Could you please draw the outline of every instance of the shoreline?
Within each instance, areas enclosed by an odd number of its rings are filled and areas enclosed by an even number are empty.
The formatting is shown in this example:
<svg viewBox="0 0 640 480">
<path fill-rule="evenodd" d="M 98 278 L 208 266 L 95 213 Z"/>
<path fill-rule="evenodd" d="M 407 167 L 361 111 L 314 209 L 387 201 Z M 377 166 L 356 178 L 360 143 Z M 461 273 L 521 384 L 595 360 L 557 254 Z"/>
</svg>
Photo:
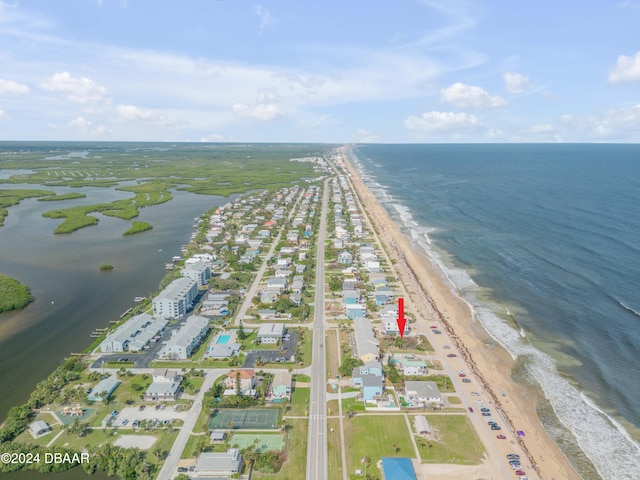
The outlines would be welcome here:
<svg viewBox="0 0 640 480">
<path fill-rule="evenodd" d="M 350 173 L 350 179 L 362 203 L 367 205 L 367 214 L 378 230 L 380 238 L 390 257 L 396 261 L 395 266 L 405 286 L 410 286 L 408 308 L 415 312 L 419 330 L 428 330 L 427 321 L 433 319 L 441 322 L 462 356 L 491 397 L 493 405 L 501 410 L 504 418 L 513 430 L 525 430 L 526 437 L 518 436 L 518 441 L 541 478 L 580 479 L 560 448 L 545 430 L 536 412 L 536 403 L 540 398 L 524 386 L 513 382 L 511 378 L 512 370 L 516 362 L 511 353 L 501 346 L 491 346 L 495 341 L 474 317 L 470 306 L 458 295 L 445 274 L 427 255 L 417 252 L 387 211 L 379 202 L 354 168 L 354 156 L 349 146 L 339 148 L 345 166 Z M 495 392 L 501 392 L 502 401 Z"/>
</svg>

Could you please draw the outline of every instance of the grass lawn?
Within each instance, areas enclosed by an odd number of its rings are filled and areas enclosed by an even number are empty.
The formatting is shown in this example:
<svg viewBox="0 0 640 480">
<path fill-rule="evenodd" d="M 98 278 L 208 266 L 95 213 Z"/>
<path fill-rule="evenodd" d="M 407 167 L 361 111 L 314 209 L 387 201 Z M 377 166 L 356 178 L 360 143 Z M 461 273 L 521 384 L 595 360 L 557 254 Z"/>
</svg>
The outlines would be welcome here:
<svg viewBox="0 0 640 480">
<path fill-rule="evenodd" d="M 310 380 L 311 380 L 309 376 L 304 374 L 294 374 L 292 377 L 293 381 L 298 382 L 310 382 Z"/>
<path fill-rule="evenodd" d="M 349 475 L 354 474 L 356 469 L 365 469 L 361 461 L 366 456 L 370 461 L 369 471 L 373 472 L 376 464 L 382 457 L 409 457 L 413 458 L 415 454 L 406 423 L 401 415 L 360 415 L 344 421 L 345 433 L 345 442 L 347 453 L 347 470 Z"/>
<path fill-rule="evenodd" d="M 126 375 L 116 377 L 122 382 L 113 393 L 110 405 L 115 405 L 124 406 L 127 399 L 132 399 L 137 402 L 141 401 L 140 397 L 146 390 L 153 380 L 152 375 L 147 374 L 145 379 L 142 374 L 135 374 L 130 376 Z M 120 408 L 112 408 L 116 410 Z"/>
<path fill-rule="evenodd" d="M 208 452 L 225 452 L 231 447 L 226 443 L 211 444 L 209 438 L 208 434 L 202 435 L 195 435 L 191 434 L 189 438 L 181 455 L 181 459 L 197 458 L 196 449 L 199 442 L 204 442 L 206 446 L 203 451 Z"/>
<path fill-rule="evenodd" d="M 465 415 L 426 415 L 427 420 L 435 431 L 435 441 L 428 441 L 416 436 L 422 463 L 477 464 L 481 463 L 484 449 L 468 419 Z M 432 448 L 427 447 L 429 442 Z"/>
<path fill-rule="evenodd" d="M 45 446 L 57 436 L 63 427 L 59 424 L 51 425 L 51 420 L 49 416 L 43 417 L 38 416 L 36 419 L 39 420 L 43 420 L 50 424 L 52 430 L 48 434 L 35 438 L 31 434 L 28 429 L 19 435 L 16 439 L 17 443 L 18 442 L 41 446 Z"/>
<path fill-rule="evenodd" d="M 449 396 L 445 398 L 447 399 L 449 404 L 461 404 L 462 402 L 460 398 L 456 396 Z"/>
<path fill-rule="evenodd" d="M 363 401 L 352 398 L 343 398 L 342 403 L 343 413 L 350 411 L 350 410 L 355 411 L 365 411 Z"/>
<path fill-rule="evenodd" d="M 334 331 L 329 331 L 326 340 L 327 371 L 327 378 L 335 378 L 338 374 L 338 370 L 340 362 L 340 353 L 338 344 L 339 334 L 338 330 L 332 330 Z"/>
<path fill-rule="evenodd" d="M 291 409 L 287 415 L 290 416 L 302 416 L 306 414 L 308 410 L 309 406 L 310 392 L 310 388 L 306 388 L 294 387 L 292 391 L 291 398 L 291 404 L 290 402 Z"/>
<path fill-rule="evenodd" d="M 287 459 L 280 471 L 276 474 L 263 474 L 259 472 L 254 472 L 251 478 L 255 479 L 299 480 L 305 478 L 306 470 L 308 430 L 308 420 L 304 419 L 292 419 L 287 421 L 289 428 L 286 439 Z"/>
<path fill-rule="evenodd" d="M 338 479 L 342 478 L 342 465 L 340 439 L 339 419 L 327 419 L 328 435 L 328 476 L 332 479 Z"/>
</svg>

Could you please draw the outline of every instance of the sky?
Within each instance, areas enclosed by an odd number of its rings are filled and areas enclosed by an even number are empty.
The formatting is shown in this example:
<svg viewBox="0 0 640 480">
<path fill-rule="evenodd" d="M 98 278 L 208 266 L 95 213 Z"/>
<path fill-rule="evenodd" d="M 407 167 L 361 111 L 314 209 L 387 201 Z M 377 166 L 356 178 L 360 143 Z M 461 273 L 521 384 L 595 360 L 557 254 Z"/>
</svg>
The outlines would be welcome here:
<svg viewBox="0 0 640 480">
<path fill-rule="evenodd" d="M 255 2 L 239 0 L 0 0 L 0 140 L 41 140 L 379 143 L 540 142 L 640 142 L 640 0 L 539 0 L 533 3 L 508 0 L 463 1 L 455 0 L 279 0 Z"/>
</svg>

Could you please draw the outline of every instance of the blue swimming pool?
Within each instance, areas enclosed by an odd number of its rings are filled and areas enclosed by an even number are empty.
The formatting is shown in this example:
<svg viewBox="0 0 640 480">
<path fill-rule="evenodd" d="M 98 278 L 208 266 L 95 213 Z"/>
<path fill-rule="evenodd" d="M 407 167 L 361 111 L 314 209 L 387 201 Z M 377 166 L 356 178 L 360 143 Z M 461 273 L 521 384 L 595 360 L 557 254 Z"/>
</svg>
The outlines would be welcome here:
<svg viewBox="0 0 640 480">
<path fill-rule="evenodd" d="M 229 343 L 231 336 L 232 335 L 226 334 L 224 335 L 220 335 L 216 341 L 216 344 L 225 344 Z"/>
</svg>

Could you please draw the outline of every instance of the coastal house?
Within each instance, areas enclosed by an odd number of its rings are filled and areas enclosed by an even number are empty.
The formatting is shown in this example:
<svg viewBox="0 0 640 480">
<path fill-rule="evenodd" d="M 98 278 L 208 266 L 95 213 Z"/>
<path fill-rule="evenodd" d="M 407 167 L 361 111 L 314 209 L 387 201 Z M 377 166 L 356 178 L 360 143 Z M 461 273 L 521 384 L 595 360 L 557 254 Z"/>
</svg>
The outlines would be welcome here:
<svg viewBox="0 0 640 480">
<path fill-rule="evenodd" d="M 428 369 L 425 360 L 417 357 L 410 358 L 406 357 L 401 359 L 398 363 L 398 365 L 404 376 L 424 376 L 428 374 Z"/>
<path fill-rule="evenodd" d="M 393 319 L 384 319 L 384 325 L 383 329 L 386 335 L 399 335 L 399 327 L 395 318 Z M 411 330 L 409 321 L 407 321 L 404 328 L 404 334 L 408 333 Z"/>
<path fill-rule="evenodd" d="M 292 378 L 292 374 L 285 370 L 281 370 L 274 374 L 273 380 L 270 389 L 270 393 L 272 400 L 277 401 L 284 399 L 290 399 L 291 392 Z"/>
<path fill-rule="evenodd" d="M 182 326 L 178 330 L 174 330 L 172 336 L 158 354 L 160 358 L 164 358 L 178 360 L 185 360 L 192 354 L 206 336 L 210 328 L 208 319 L 204 317 L 192 315 L 186 319 Z"/>
<path fill-rule="evenodd" d="M 443 405 L 443 399 L 435 382 L 431 381 L 405 381 L 405 391 L 406 399 L 416 405 L 420 405 L 426 408 L 441 408 Z"/>
<path fill-rule="evenodd" d="M 276 344 L 280 342 L 284 335 L 284 324 L 268 323 L 264 324 L 260 325 L 257 336 L 258 342 L 261 344 Z"/>
<path fill-rule="evenodd" d="M 358 303 L 361 299 L 361 295 L 359 291 L 360 290 L 345 290 L 342 292 L 343 300 L 343 304 L 346 305 L 354 305 Z"/>
<path fill-rule="evenodd" d="M 361 318 L 366 316 L 366 304 L 354 303 L 356 304 L 345 304 L 345 312 L 348 318 L 351 319 Z"/>
<path fill-rule="evenodd" d="M 346 265 L 351 265 L 353 262 L 353 256 L 350 252 L 345 250 L 338 253 L 338 263 Z"/>
<path fill-rule="evenodd" d="M 243 458 L 238 449 L 233 448 L 223 452 L 205 452 L 200 454 L 197 459 L 193 474 L 197 478 L 204 478 L 227 479 L 235 476 L 241 472 L 244 464 Z"/>
<path fill-rule="evenodd" d="M 164 368 L 160 368 L 158 369 L 154 369 L 152 375 L 153 381 L 144 393 L 143 398 L 146 401 L 174 401 L 177 399 L 180 389 L 180 383 L 182 379 L 177 370 L 171 370 Z"/>
<path fill-rule="evenodd" d="M 238 369 L 229 371 L 223 382 L 226 389 L 232 391 L 224 394 L 235 395 L 237 382 L 239 381 L 240 385 L 240 390 L 245 394 L 249 394 L 256 387 L 256 378 L 254 369 Z"/>
<path fill-rule="evenodd" d="M 355 340 L 357 352 L 357 356 L 364 362 L 375 361 L 379 359 L 379 343 L 374 335 L 371 323 L 368 319 L 364 318 L 354 318 L 355 336 Z"/>
</svg>

